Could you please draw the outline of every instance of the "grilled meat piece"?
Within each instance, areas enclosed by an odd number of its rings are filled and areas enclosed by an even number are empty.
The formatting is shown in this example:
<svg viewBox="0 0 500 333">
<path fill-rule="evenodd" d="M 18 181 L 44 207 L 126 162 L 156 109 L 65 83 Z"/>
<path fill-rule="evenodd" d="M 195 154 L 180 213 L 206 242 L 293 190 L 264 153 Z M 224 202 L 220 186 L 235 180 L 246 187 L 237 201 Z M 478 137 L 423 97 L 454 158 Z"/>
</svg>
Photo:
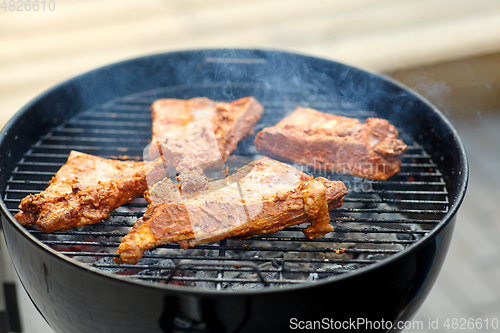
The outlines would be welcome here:
<svg viewBox="0 0 500 333">
<path fill-rule="evenodd" d="M 136 196 L 141 195 L 148 189 L 148 181 L 157 181 L 166 176 L 162 161 L 149 162 L 121 161 L 105 159 L 95 156 L 74 151 L 71 151 L 66 164 L 62 166 L 49 183 L 48 188 L 41 193 L 27 196 L 21 202 L 19 206 L 20 211 L 14 216 L 20 224 L 27 226 L 36 225 L 44 232 L 52 232 L 58 230 L 66 230 L 84 225 L 97 223 L 108 216 L 110 212 L 122 205 L 133 200 Z"/>
<path fill-rule="evenodd" d="M 135 224 L 132 230 L 122 239 L 118 252 L 120 256 L 114 260 L 119 263 L 136 263 L 142 256 L 145 250 L 152 249 L 162 244 L 177 242 L 182 248 L 229 238 L 249 237 L 252 235 L 274 233 L 286 227 L 310 221 L 311 225 L 303 230 L 308 238 L 322 237 L 327 233 L 333 231 L 330 221 L 328 211 L 341 206 L 343 201 L 343 196 L 347 193 L 345 185 L 338 181 L 331 181 L 319 177 L 315 179 L 287 164 L 264 157 L 260 160 L 252 162 L 241 168 L 234 174 L 225 179 L 205 183 L 203 177 L 200 181 L 204 185 L 198 190 L 185 192 L 183 184 L 182 171 L 179 178 L 181 185 L 175 185 L 168 177 L 159 182 L 146 192 L 145 196 L 150 203 L 147 212 Z M 176 194 L 171 194 L 174 189 Z"/>
<path fill-rule="evenodd" d="M 266 155 L 290 162 L 311 166 L 321 171 L 332 171 L 372 179 L 385 180 L 400 171 L 401 159 L 407 148 L 403 141 L 398 138 L 398 131 L 386 119 L 369 118 L 363 123 L 356 119 L 328 114 L 309 108 L 297 107 L 294 112 L 279 122 L 274 126 L 265 128 L 257 134 L 254 142 L 257 149 Z"/>
<path fill-rule="evenodd" d="M 260 119 L 264 109 L 254 97 L 245 97 L 229 103 L 221 102 L 216 102 L 204 97 L 200 97 L 186 100 L 172 99 L 162 99 L 155 101 L 152 105 L 152 135 L 153 147 L 155 141 L 162 142 L 167 142 L 169 146 L 189 154 L 199 165 L 210 165 L 220 161 L 225 162 L 240 140 L 254 133 L 254 127 Z M 150 150 L 150 159 L 155 159 L 156 155 Z M 187 128 L 182 129 L 185 125 Z"/>
</svg>

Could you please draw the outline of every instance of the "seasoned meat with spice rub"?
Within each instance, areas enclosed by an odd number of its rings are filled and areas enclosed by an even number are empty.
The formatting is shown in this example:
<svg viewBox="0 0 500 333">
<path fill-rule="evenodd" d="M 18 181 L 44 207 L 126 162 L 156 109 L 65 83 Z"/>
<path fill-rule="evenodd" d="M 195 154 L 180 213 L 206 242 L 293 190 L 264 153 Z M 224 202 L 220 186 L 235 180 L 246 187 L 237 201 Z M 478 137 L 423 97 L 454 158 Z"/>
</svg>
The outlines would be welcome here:
<svg viewBox="0 0 500 333">
<path fill-rule="evenodd" d="M 40 193 L 27 196 L 21 202 L 19 206 L 20 211 L 14 216 L 18 222 L 26 226 L 36 225 L 44 232 L 52 232 L 58 230 L 66 230 L 84 225 L 97 223 L 106 218 L 112 211 L 125 203 L 132 201 L 136 196 L 141 195 L 148 189 L 148 181 L 157 181 L 164 178 L 163 162 L 157 161 L 148 163 L 132 161 L 120 161 L 107 159 L 71 150 L 67 162 L 59 170 L 51 180 L 47 189 Z"/>
<path fill-rule="evenodd" d="M 155 101 L 152 105 L 152 140 L 154 145 L 156 141 L 167 144 L 171 147 L 190 155 L 199 165 L 210 165 L 218 161 L 223 163 L 234 150 L 240 140 L 254 133 L 254 127 L 261 117 L 264 110 L 261 104 L 252 97 L 244 97 L 229 103 L 212 101 L 204 96 L 187 100 L 173 99 L 162 99 Z M 154 151 L 150 151 L 151 159 L 155 159 Z"/>
<path fill-rule="evenodd" d="M 386 119 L 369 118 L 363 123 L 356 119 L 324 113 L 310 108 L 297 107 L 295 111 L 272 127 L 265 128 L 257 134 L 254 142 L 257 149 L 265 155 L 286 161 L 310 166 L 322 171 L 332 171 L 372 179 L 385 180 L 400 171 L 401 159 L 407 148 L 403 141 L 398 138 L 398 131 Z"/>
<path fill-rule="evenodd" d="M 144 195 L 150 203 L 147 212 L 135 224 L 133 228 L 122 240 L 118 250 L 119 258 L 114 259 L 119 263 L 136 263 L 142 256 L 144 251 L 152 249 L 162 244 L 176 242 L 183 248 L 228 238 L 245 238 L 253 235 L 273 233 L 287 227 L 308 221 L 312 223 L 302 231 L 309 238 L 321 237 L 334 230 L 330 223 L 329 210 L 342 206 L 343 196 L 347 193 L 344 183 L 337 181 L 330 181 L 321 177 L 315 178 L 307 175 L 287 164 L 264 157 L 258 161 L 253 161 L 225 179 L 209 182 L 200 172 L 188 167 L 177 176 L 181 184 L 175 185 L 168 177 L 156 184 Z M 192 184 L 193 178 L 197 178 L 195 190 L 183 183 L 185 179 Z M 188 172 L 191 177 L 183 177 L 183 172 Z"/>
</svg>

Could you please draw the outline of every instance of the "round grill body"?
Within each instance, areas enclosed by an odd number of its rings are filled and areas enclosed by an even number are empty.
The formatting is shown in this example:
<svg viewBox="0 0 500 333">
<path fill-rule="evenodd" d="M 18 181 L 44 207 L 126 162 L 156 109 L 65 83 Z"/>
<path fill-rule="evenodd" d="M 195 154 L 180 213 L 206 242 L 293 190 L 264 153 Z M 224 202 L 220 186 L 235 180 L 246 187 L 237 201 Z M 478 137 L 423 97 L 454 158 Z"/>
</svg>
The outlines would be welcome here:
<svg viewBox="0 0 500 333">
<path fill-rule="evenodd" d="M 201 50 L 155 55 L 115 64 L 92 71 L 65 82 L 40 96 L 19 111 L 2 131 L 0 149 L 2 222 L 13 263 L 26 290 L 42 314 L 57 332 L 229 332 L 284 331 L 312 324 L 322 328 L 342 327 L 386 331 L 401 331 L 396 322 L 411 319 L 427 296 L 442 266 L 451 238 L 456 213 L 465 193 L 468 177 L 468 169 L 464 149 L 454 129 L 441 113 L 421 97 L 389 79 L 335 62 L 283 52 L 252 50 Z M 199 246 L 192 252 L 181 252 L 176 245 L 163 246 L 160 252 L 148 253 L 138 267 L 120 267 L 112 263 L 113 252 L 101 249 L 115 249 L 122 235 L 112 228 L 128 228 L 145 210 L 145 201 L 137 200 L 95 227 L 47 235 L 21 226 L 12 218 L 22 197 L 42 190 L 72 149 L 105 157 L 124 155 L 139 158 L 151 135 L 150 104 L 157 98 L 190 98 L 200 96 L 227 102 L 245 96 L 255 96 L 267 109 L 256 130 L 273 125 L 297 106 L 309 106 L 322 111 L 364 119 L 373 116 L 387 119 L 398 128 L 401 137 L 409 146 L 401 172 L 385 182 L 363 180 L 334 174 L 322 175 L 333 179 L 338 176 L 347 183 L 349 191 L 342 208 L 331 214 L 336 233 L 327 239 L 307 242 L 300 234 L 301 227 L 290 228 L 282 233 L 235 242 L 231 241 Z M 251 137 L 240 143 L 235 154 L 251 158 L 258 157 Z M 248 282 L 237 275 L 240 271 L 248 272 Z M 169 259 L 173 266 L 161 266 L 161 259 Z M 242 253 L 243 258 L 227 256 L 229 252 Z M 343 255 L 333 255 L 340 249 Z"/>
</svg>

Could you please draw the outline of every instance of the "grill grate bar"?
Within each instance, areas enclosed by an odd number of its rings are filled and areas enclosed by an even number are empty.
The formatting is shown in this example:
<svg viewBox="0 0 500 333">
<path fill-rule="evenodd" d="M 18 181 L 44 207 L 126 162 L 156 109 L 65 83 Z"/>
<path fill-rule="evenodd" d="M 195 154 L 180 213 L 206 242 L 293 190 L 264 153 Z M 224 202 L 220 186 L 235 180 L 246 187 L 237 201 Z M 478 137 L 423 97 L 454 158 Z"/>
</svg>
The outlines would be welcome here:
<svg viewBox="0 0 500 333">
<path fill-rule="evenodd" d="M 345 253 L 386 253 L 393 254 L 399 252 L 399 250 L 385 249 L 374 249 L 352 248 L 330 248 L 318 247 L 316 248 L 306 248 L 288 249 L 288 251 L 301 253 L 306 252 L 334 252 L 338 254 Z M 84 241 L 61 241 L 45 240 L 44 243 L 48 245 L 59 246 L 86 246 L 109 247 L 118 247 L 119 242 L 91 241 L 86 242 Z M 277 251 L 282 251 L 284 248 L 276 247 L 233 246 L 226 246 L 225 251 L 233 250 L 234 251 L 260 251 L 264 252 Z M 206 245 L 197 245 L 192 248 L 195 249 L 202 249 L 215 250 L 214 246 Z M 176 245 L 172 245 L 168 244 L 159 246 L 158 248 L 180 248 Z"/>
<path fill-rule="evenodd" d="M 417 209 L 392 209 L 370 208 L 348 208 L 342 207 L 336 209 L 336 213 L 337 212 L 347 213 L 345 212 L 354 213 L 374 213 L 378 214 L 385 213 L 399 213 L 420 214 L 447 214 L 447 209 L 443 210 L 439 210 Z"/>
<path fill-rule="evenodd" d="M 379 214 L 386 213 L 404 213 L 421 214 L 432 215 L 443 214 L 447 212 L 447 210 L 428 210 L 396 209 L 392 210 L 374 209 L 337 208 L 336 212 L 345 213 L 375 213 Z M 116 211 L 109 214 L 113 217 L 134 217 L 139 218 L 143 215 L 144 211 L 130 212 L 116 212 Z M 114 221 L 106 223 L 106 222 L 100 224 L 111 226 L 111 225 L 120 226 L 130 226 L 134 223 L 130 222 L 119 222 Z M 37 193 L 37 191 L 35 190 L 30 191 L 28 190 L 16 192 L 19 193 Z M 16 200 L 10 199 L 10 202 L 20 202 L 20 199 Z M 16 212 L 19 210 L 17 209 L 9 209 L 9 211 Z M 339 222 L 343 222 L 345 220 L 339 220 Z M 286 230 L 292 230 L 287 228 Z"/>
<path fill-rule="evenodd" d="M 92 266 L 97 268 L 114 269 L 133 269 L 137 270 L 144 269 L 160 271 L 167 271 L 171 272 L 174 267 L 169 267 L 150 265 L 129 265 L 98 264 L 94 263 Z M 282 269 L 260 269 L 260 273 L 276 273 L 280 272 L 289 273 L 314 273 L 318 270 L 292 269 L 286 269 L 280 270 Z M 224 267 L 223 272 L 237 272 L 241 273 L 248 272 L 256 272 L 252 269 L 241 267 Z M 216 272 L 221 272 L 221 267 L 216 268 L 204 267 L 202 268 L 194 266 L 189 268 L 189 271 L 199 271 L 203 272 L 207 271 Z M 333 271 L 333 269 L 328 271 L 331 272 L 337 271 L 340 272 L 345 272 L 345 270 L 338 269 Z M 168 277 L 163 276 L 163 280 Z M 204 281 L 204 279 L 199 279 Z M 252 282 L 247 280 L 245 281 Z"/>
<path fill-rule="evenodd" d="M 366 218 L 362 218 L 345 217 L 341 218 L 332 218 L 333 222 L 339 223 L 343 222 L 356 223 L 364 223 L 387 224 L 439 224 L 442 220 L 432 219 L 427 220 L 421 219 L 386 219 Z M 125 221 L 104 221 L 100 224 L 107 227 L 112 226 L 116 226 L 131 227 L 133 224 L 133 222 Z M 6 202 L 19 204 L 20 199 L 11 199 L 7 198 L 3 200 Z M 16 214 L 19 210 L 16 208 L 9 208 L 9 211 Z M 30 230 L 30 232 L 35 232 L 38 230 Z M 143 207 L 138 205 L 135 207 Z M 290 230 L 288 227 L 286 230 Z"/>
<path fill-rule="evenodd" d="M 6 182 L 9 184 L 21 184 L 38 185 L 46 185 L 49 183 L 45 181 L 29 180 L 18 180 L 10 179 Z M 18 201 L 20 201 L 19 199 Z"/>
<path fill-rule="evenodd" d="M 149 122 L 137 122 L 129 121 L 131 122 L 123 121 L 97 121 L 77 119 L 75 119 L 67 122 L 67 124 L 77 125 L 80 126 L 84 125 L 102 127 L 106 126 L 113 127 L 122 127 L 145 128 L 149 129 L 151 127 L 151 123 Z"/>
<path fill-rule="evenodd" d="M 144 131 L 136 130 L 132 130 L 114 129 L 106 128 L 102 129 L 94 128 L 79 128 L 74 127 L 70 128 L 64 128 L 58 129 L 54 132 L 67 133 L 73 133 L 78 134 L 76 133 L 93 134 L 101 134 L 124 135 L 142 135 L 146 136 L 151 134 L 151 131 L 143 130 Z"/>
<path fill-rule="evenodd" d="M 31 190 L 15 189 L 11 189 L 7 188 L 5 191 L 5 193 L 37 193 L 40 191 L 35 190 Z M 22 200 L 16 200 L 19 202 Z"/>
<path fill-rule="evenodd" d="M 52 166 L 60 168 L 65 163 L 60 163 L 42 162 L 27 162 L 26 161 L 18 163 L 18 165 L 27 166 Z"/>
<path fill-rule="evenodd" d="M 250 240 L 259 241 L 293 242 L 300 241 L 305 241 L 313 243 L 361 243 L 384 244 L 411 244 L 417 241 L 415 240 L 401 240 L 371 239 L 335 237 L 309 240 L 303 237 L 271 237 L 255 236 Z M 108 238 L 115 237 L 123 237 L 128 233 L 114 231 L 110 232 L 92 231 L 59 231 L 51 234 L 54 235 L 88 236 L 99 237 L 104 237 Z M 69 241 L 58 241 L 60 245 L 69 245 L 67 246 L 76 245 Z M 30 230 L 30 234 L 43 234 L 40 230 Z M 61 243 L 63 242 L 69 242 L 67 243 Z M 89 244 L 86 241 L 85 244 Z"/>
<path fill-rule="evenodd" d="M 308 240 L 309 242 L 314 243 L 358 243 L 381 244 L 412 244 L 416 242 L 416 240 L 401 240 L 373 239 L 353 238 L 333 237 L 331 238 L 327 238 Z M 284 241 L 288 242 L 303 241 L 306 239 L 305 238 L 291 237 L 254 237 L 253 240 L 266 241 Z"/>
<path fill-rule="evenodd" d="M 115 112 L 97 112 L 93 111 L 95 112 L 86 112 L 82 114 L 81 113 L 81 118 L 93 118 L 93 117 L 102 119 L 105 118 L 109 118 L 114 119 L 119 117 L 121 119 L 135 119 L 144 120 L 145 116 L 149 116 L 149 112 Z M 148 108 L 147 111 L 151 111 Z"/>
<path fill-rule="evenodd" d="M 25 158 L 38 158 L 43 159 L 60 158 L 65 160 L 68 158 L 68 154 L 64 154 L 44 153 L 36 153 L 31 152 L 23 154 L 24 159 Z"/>
<path fill-rule="evenodd" d="M 387 190 L 383 189 L 381 190 L 359 191 L 353 191 L 349 194 L 402 194 L 400 195 L 409 194 L 413 194 L 432 195 L 448 195 L 448 193 L 446 190 L 440 191 L 429 191 L 421 190 L 423 191 L 413 190 Z"/>
<path fill-rule="evenodd" d="M 436 168 L 437 166 L 436 164 L 432 163 L 403 163 L 405 162 L 401 163 L 401 167 L 411 167 L 432 168 Z"/>
<path fill-rule="evenodd" d="M 440 223 L 440 220 L 433 220 L 411 219 L 395 219 L 391 220 L 383 219 L 361 218 L 354 218 L 344 218 L 338 219 L 334 218 L 333 221 L 337 223 L 347 222 L 352 223 L 364 223 L 387 224 L 424 224 L 435 225 Z M 105 221 L 100 224 L 105 227 L 132 227 L 134 222 L 126 221 Z M 21 201 L 18 199 L 10 199 L 6 198 L 8 199 L 4 199 L 5 202 L 18 203 Z M 300 228 L 289 227 L 283 230 L 292 231 L 302 231 L 302 229 Z M 20 210 L 16 208 L 9 208 L 8 210 L 14 215 Z M 37 233 L 37 230 L 30 230 L 30 232 Z M 313 241 L 312 239 L 307 241 Z M 42 234 L 41 232 L 38 233 Z"/>
<path fill-rule="evenodd" d="M 37 149 L 48 149 L 71 150 L 81 150 L 85 151 L 89 150 L 106 151 L 114 150 L 124 152 L 134 151 L 135 152 L 140 152 L 142 156 L 143 148 L 137 148 L 118 146 L 104 146 L 106 147 L 98 146 L 91 146 L 69 145 L 58 145 L 46 144 L 42 144 L 37 146 L 32 146 L 32 148 Z"/>
<path fill-rule="evenodd" d="M 429 159 L 429 155 L 428 155 L 424 153 L 419 154 L 417 153 L 409 154 L 411 153 L 406 153 L 403 156 L 402 160 L 420 159 Z"/>
<path fill-rule="evenodd" d="M 417 151 L 425 153 L 422 149 L 423 148 L 419 145 L 415 143 L 411 144 L 412 143 L 408 144 L 407 145 L 407 151 Z M 426 156 L 430 157 L 427 155 L 426 155 Z"/>
<path fill-rule="evenodd" d="M 144 212 L 139 211 L 135 212 L 121 212 L 115 211 L 110 214 L 113 217 L 119 216 L 120 217 L 136 217 L 138 218 L 142 216 Z"/>
<path fill-rule="evenodd" d="M 385 223 L 394 224 L 437 224 L 441 222 L 440 220 L 434 220 L 428 219 L 430 220 L 416 219 L 386 219 L 364 218 L 357 218 L 349 217 L 347 218 L 335 219 L 336 222 L 340 223 L 340 222 L 359 223 L 376 223 L 387 224 Z"/>
<path fill-rule="evenodd" d="M 380 182 L 374 182 L 371 184 L 378 185 L 396 185 L 415 186 L 445 186 L 446 184 L 442 182 L 438 181 L 395 181 L 387 180 L 382 183 Z"/>
<path fill-rule="evenodd" d="M 426 205 L 432 204 L 433 205 L 447 205 L 449 201 L 443 200 L 411 200 L 399 199 L 383 198 L 379 199 L 365 198 L 344 198 L 344 203 L 401 203 L 417 205 L 421 204 Z M 13 184 L 44 185 L 48 185 L 47 181 L 10 180 L 6 183 Z M 4 193 L 29 193 L 40 192 L 36 189 L 12 189 L 8 186 Z M 394 209 L 390 210 L 386 209 L 378 209 L 377 212 L 410 212 L 414 212 L 418 210 L 412 210 Z M 132 202 L 124 205 L 121 207 L 132 207 L 141 208 L 146 207 L 147 203 L 136 203 Z M 113 216 L 129 216 L 130 212 L 112 212 Z M 354 208 L 343 208 L 351 212 L 359 212 L 362 210 L 354 210 Z M 363 212 L 375 212 L 374 209 L 364 208 Z M 438 211 L 430 210 L 425 210 L 430 213 L 435 213 Z M 22 199 L 13 199 L 14 202 L 20 202 Z M 342 212 L 342 208 L 335 211 Z M 446 210 L 439 210 L 439 212 L 446 212 Z M 134 216 L 138 213 L 136 212 L 131 216 Z"/>
<path fill-rule="evenodd" d="M 401 229 L 383 228 L 347 228 L 339 226 L 335 226 L 335 231 L 345 233 L 349 232 L 354 233 L 396 233 L 419 234 L 424 234 L 428 232 L 424 230 Z M 79 235 L 77 234 L 86 235 L 91 235 L 99 232 L 93 231 L 58 231 L 51 234 L 66 234 Z M 304 228 L 293 226 L 282 229 L 288 231 L 302 231 Z M 329 238 L 322 238 L 320 239 L 313 239 L 307 241 L 309 242 L 322 242 L 327 240 Z M 34 229 L 30 229 L 29 232 L 35 234 L 43 234 L 40 230 Z M 368 222 L 370 219 L 358 219 L 358 222 Z M 122 235 L 119 233 L 108 233 L 112 236 L 117 236 Z M 344 222 L 354 222 L 357 220 L 341 220 Z M 251 239 L 258 239 L 259 236 L 255 236 Z M 129 225 L 132 223 L 123 221 Z M 107 232 L 103 232 L 103 237 Z M 172 246 L 177 247 L 177 244 Z M 381 222 L 382 223 L 388 223 L 386 222 Z M 303 238 L 300 239 L 304 240 Z"/>
<path fill-rule="evenodd" d="M 33 176 L 50 176 L 50 177 L 54 176 L 55 173 L 54 172 L 36 171 L 21 171 L 15 170 L 11 173 L 14 175 Z"/>
<path fill-rule="evenodd" d="M 448 204 L 448 201 L 430 200 L 407 200 L 401 199 L 383 198 L 379 199 L 361 198 L 344 198 L 344 203 L 357 203 L 361 202 L 368 203 L 400 203 L 423 204 L 444 204 L 442 205 Z"/>
<path fill-rule="evenodd" d="M 68 154 L 62 154 L 42 153 L 33 153 L 31 154 L 23 154 L 24 158 L 29 158 L 50 159 L 64 159 L 64 164 L 68 158 Z M 138 160 L 142 159 L 142 153 L 141 156 L 135 156 L 127 155 L 127 160 Z M 117 159 L 117 156 L 113 155 L 98 155 L 104 158 Z"/>
<path fill-rule="evenodd" d="M 261 283 L 260 280 L 253 280 L 238 278 L 227 278 L 229 279 L 221 278 L 203 278 L 203 279 L 192 277 L 179 277 L 175 276 L 170 279 L 172 281 L 178 281 L 201 282 L 226 283 L 257 283 L 255 282 Z M 281 280 L 275 279 L 266 279 L 266 282 L 272 284 L 301 284 L 311 282 L 306 280 L 297 280 L 285 279 Z M 160 278 L 160 277 L 136 275 L 137 276 L 130 276 L 137 278 L 150 280 L 166 280 L 167 277 Z"/>
<path fill-rule="evenodd" d="M 279 260 L 282 264 L 287 262 L 292 263 L 329 263 L 327 264 L 335 263 L 340 264 L 344 263 L 365 264 L 371 264 L 376 262 L 379 260 L 361 259 L 324 258 L 320 259 L 316 258 L 287 258 L 286 260 L 273 258 L 250 257 L 244 259 L 245 261 L 260 262 L 268 262 L 274 260 Z M 178 260 L 185 259 L 205 261 L 206 260 L 210 261 L 215 260 L 224 262 L 225 261 L 233 261 L 236 259 L 219 256 L 210 256 L 176 255 L 159 255 L 149 254 L 145 253 L 143 258 L 165 259 Z M 111 258 L 117 257 L 118 255 L 114 253 L 102 253 L 78 251 L 66 251 L 62 250 L 58 252 L 71 257 L 94 257 L 92 256 Z M 125 263 L 119 266 L 124 268 Z M 137 265 L 131 265 L 129 266 L 137 267 Z M 148 267 L 152 267 L 149 264 Z"/>
<path fill-rule="evenodd" d="M 39 143 L 32 145 L 32 148 L 59 149 L 72 149 L 76 150 L 81 149 L 101 149 L 105 148 L 109 150 L 109 146 L 103 147 L 86 146 L 72 145 L 66 145 L 44 144 L 40 144 Z M 420 175 L 427 176 L 443 176 L 440 172 L 436 170 L 436 172 L 404 172 L 402 171 L 397 174 L 400 176 Z M 106 138 L 98 138 L 86 137 L 89 141 L 94 140 L 98 142 L 108 142 Z M 134 140 L 130 139 L 118 140 L 120 139 L 110 139 L 114 142 L 137 142 L 137 139 Z M 57 140 L 58 136 L 51 136 L 45 139 L 49 141 Z M 72 138 L 65 141 L 78 141 L 83 137 L 74 137 Z M 141 142 L 148 141 L 150 140 L 145 138 Z M 128 149 L 125 147 L 110 147 L 112 148 L 123 148 Z M 131 124 L 139 126 L 137 123 L 131 123 Z M 141 151 L 144 149 L 142 147 Z"/>
<path fill-rule="evenodd" d="M 149 141 L 145 139 L 129 138 L 118 137 L 113 138 L 103 137 L 87 137 L 81 136 L 73 137 L 55 136 L 51 136 L 50 140 L 57 141 L 55 140 L 61 141 L 65 141 L 69 142 L 73 141 L 90 142 L 97 142 L 102 143 L 115 142 L 119 142 L 121 143 L 126 142 L 135 143 L 133 144 L 141 143 Z"/>
<path fill-rule="evenodd" d="M 365 233 L 363 234 L 372 233 L 391 233 L 414 234 L 425 234 L 429 232 L 426 230 L 399 229 L 379 228 L 361 228 L 359 229 L 355 228 L 351 228 L 336 226 L 335 228 L 335 232 L 352 233 Z M 289 227 L 284 230 L 293 231 L 302 231 L 302 228 L 298 227 Z"/>
<path fill-rule="evenodd" d="M 125 110 L 136 111 L 140 110 L 143 115 L 146 112 L 150 112 L 150 108 L 152 102 L 146 105 L 137 105 L 137 102 L 134 100 L 132 105 L 128 104 L 120 104 L 126 101 L 98 107 L 96 107 L 85 112 L 82 114 L 93 113 L 97 111 L 104 112 L 104 113 L 109 111 L 110 110 Z"/>
<path fill-rule="evenodd" d="M 353 228 L 337 227 L 335 228 L 336 232 L 353 233 L 361 233 L 359 232 L 366 233 L 395 233 L 416 234 L 425 234 L 429 231 L 421 230 L 401 229 L 397 229 L 379 228 L 381 229 L 373 228 L 367 228 L 359 229 Z"/>
<path fill-rule="evenodd" d="M 416 171 L 404 172 L 402 171 L 398 173 L 398 176 L 436 176 L 441 177 L 442 175 L 439 171 L 433 172 L 414 172 Z"/>
</svg>

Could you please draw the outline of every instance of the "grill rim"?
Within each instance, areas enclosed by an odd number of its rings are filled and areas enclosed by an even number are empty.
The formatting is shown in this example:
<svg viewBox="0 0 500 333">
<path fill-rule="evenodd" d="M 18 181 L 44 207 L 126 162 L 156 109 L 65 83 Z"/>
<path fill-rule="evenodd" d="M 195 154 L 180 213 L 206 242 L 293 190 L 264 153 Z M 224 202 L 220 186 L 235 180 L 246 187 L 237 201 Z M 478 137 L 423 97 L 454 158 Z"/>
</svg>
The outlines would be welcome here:
<svg viewBox="0 0 500 333">
<path fill-rule="evenodd" d="M 460 170 L 455 170 L 458 174 L 456 195 L 449 193 L 450 202 L 448 212 L 441 218 L 441 222 L 421 239 L 399 252 L 377 262 L 345 274 L 330 276 L 320 280 L 288 285 L 284 288 L 276 287 L 269 287 L 253 290 L 240 290 L 236 291 L 201 289 L 189 286 L 163 285 L 152 282 L 129 278 L 106 272 L 77 261 L 62 254 L 47 245 L 42 243 L 32 235 L 16 221 L 4 202 L 6 175 L 0 174 L 1 195 L 0 208 L 3 222 L 4 219 L 33 244 L 62 260 L 65 265 L 70 265 L 91 273 L 128 284 L 131 283 L 154 289 L 158 289 L 200 295 L 220 295 L 221 293 L 229 295 L 250 295 L 290 291 L 296 289 L 314 287 L 349 278 L 363 275 L 400 260 L 408 254 L 429 244 L 455 217 L 458 210 L 464 199 L 469 179 L 469 169 L 465 150 L 457 132 L 446 117 L 435 107 L 422 96 L 400 83 L 385 75 L 372 73 L 368 71 L 346 66 L 367 75 L 373 75 L 391 84 L 415 97 L 428 108 L 438 117 L 447 132 L 452 135 L 454 147 L 458 149 Z M 158 56 L 174 56 L 196 51 L 180 51 L 176 52 L 164 53 L 131 59 L 98 68 L 74 77 L 59 84 L 39 95 L 28 103 L 11 118 L 0 133 L 0 148 L 8 141 L 17 140 L 17 136 L 13 139 L 9 132 L 16 132 L 14 127 L 19 125 L 32 108 L 52 94 L 62 89 L 66 89 L 81 78 L 96 72 L 104 70 L 112 70 L 112 66 L 122 66 L 128 63 Z M 52 124 L 49 128 L 55 127 L 76 114 L 85 110 L 77 110 L 76 108 L 64 114 L 63 118 L 57 123 Z M 285 52 L 278 52 L 291 55 L 303 57 L 324 62 L 324 59 Z M 270 50 L 234 49 L 238 51 L 247 52 L 277 52 Z M 0 156 L 1 159 L 7 158 L 12 165 L 16 165 L 19 159 L 13 158 L 14 164 L 10 157 Z M 223 52 L 225 49 L 210 49 L 203 52 Z M 344 66 L 334 61 L 327 61 Z M 26 150 L 20 149 L 22 154 Z M 115 99 L 121 96 L 114 96 Z M 1 153 L 5 149 L 0 149 Z"/>
</svg>

